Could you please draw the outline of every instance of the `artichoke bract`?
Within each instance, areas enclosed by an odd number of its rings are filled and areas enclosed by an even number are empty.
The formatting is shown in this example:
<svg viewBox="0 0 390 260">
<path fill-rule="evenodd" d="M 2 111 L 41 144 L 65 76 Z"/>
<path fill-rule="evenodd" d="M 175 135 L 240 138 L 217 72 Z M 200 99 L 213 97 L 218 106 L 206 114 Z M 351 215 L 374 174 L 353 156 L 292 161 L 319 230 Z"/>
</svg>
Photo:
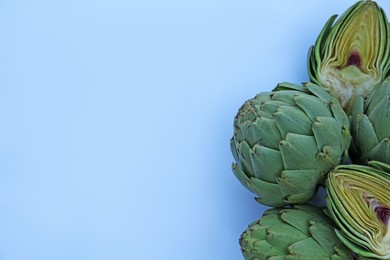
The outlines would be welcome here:
<svg viewBox="0 0 390 260">
<path fill-rule="evenodd" d="M 350 144 L 349 121 L 339 102 L 321 87 L 312 83 L 308 83 L 303 86 L 286 83 L 281 83 L 271 92 L 264 92 L 245 102 L 236 115 L 234 122 L 234 134 L 230 142 L 233 155 L 236 162 L 232 166 L 235 175 L 243 185 L 258 196 L 257 201 L 263 204 L 271 206 L 304 203 L 311 199 L 315 193 L 319 184 L 324 184 L 327 172 L 347 157 L 347 152 Z"/>
<path fill-rule="evenodd" d="M 353 101 L 356 96 L 365 96 L 369 94 L 372 89 L 383 81 L 389 73 L 390 63 L 390 43 L 389 39 L 390 33 L 389 23 L 383 10 L 373 1 L 360 1 L 350 7 L 335 23 L 337 15 L 332 16 L 325 25 L 318 37 L 315 45 L 310 48 L 308 60 L 308 68 L 311 81 L 322 86 L 326 89 L 340 101 L 344 109 L 349 110 L 349 103 Z"/>
<path fill-rule="evenodd" d="M 375 258 L 366 257 L 358 255 L 354 258 L 357 260 L 372 260 L 377 258 Z"/>
<path fill-rule="evenodd" d="M 310 205 L 296 205 L 292 208 L 280 209 L 276 208 L 268 210 L 264 213 L 263 217 L 250 225 L 246 231 L 241 235 L 240 242 L 242 253 L 246 260 L 281 259 L 311 260 L 316 259 L 353 259 L 351 251 L 341 243 L 334 232 L 335 226 L 331 219 L 324 214 L 322 210 Z"/>
<path fill-rule="evenodd" d="M 366 164 L 367 162 L 372 160 L 379 161 L 390 164 L 390 78 L 387 78 L 384 82 L 371 93 L 368 98 L 358 97 L 353 106 L 351 117 L 351 133 L 353 137 L 350 151 L 353 162 L 360 164 Z"/>
<path fill-rule="evenodd" d="M 384 163 L 372 161 L 374 162 L 369 162 L 369 166 L 355 165 L 340 165 L 330 172 L 327 182 L 327 206 L 333 219 L 339 228 L 336 233 L 340 240 L 349 248 L 356 253 L 367 258 L 380 259 L 390 259 L 390 172 L 390 165 Z"/>
</svg>

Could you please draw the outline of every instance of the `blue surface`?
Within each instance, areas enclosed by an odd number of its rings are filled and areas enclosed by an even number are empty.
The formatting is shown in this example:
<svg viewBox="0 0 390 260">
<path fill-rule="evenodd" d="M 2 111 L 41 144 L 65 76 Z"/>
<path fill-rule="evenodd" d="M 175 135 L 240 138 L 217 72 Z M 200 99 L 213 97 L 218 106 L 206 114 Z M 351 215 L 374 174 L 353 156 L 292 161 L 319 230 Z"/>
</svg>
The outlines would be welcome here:
<svg viewBox="0 0 390 260">
<path fill-rule="evenodd" d="M 355 1 L 258 1 L 152 1 L 94 1 L 90 0 L 66 1 L 22 1 L 0 0 L 0 260 L 115 259 L 242 259 L 238 243 L 239 236 L 249 223 L 260 217 L 265 208 L 254 202 L 252 194 L 241 186 L 230 170 L 232 158 L 229 148 L 233 118 L 243 102 L 261 91 L 271 90 L 278 82 L 287 81 L 298 83 L 308 80 L 306 65 L 307 51 L 330 16 L 343 11 Z M 389 3 L 380 1 L 385 10 L 390 11 Z"/>
</svg>

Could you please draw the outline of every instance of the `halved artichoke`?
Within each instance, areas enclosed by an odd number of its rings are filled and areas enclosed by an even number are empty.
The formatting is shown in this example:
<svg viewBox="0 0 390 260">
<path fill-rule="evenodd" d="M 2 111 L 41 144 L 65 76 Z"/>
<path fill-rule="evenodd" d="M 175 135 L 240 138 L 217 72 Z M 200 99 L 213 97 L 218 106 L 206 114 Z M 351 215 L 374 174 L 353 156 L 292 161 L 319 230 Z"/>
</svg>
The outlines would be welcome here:
<svg viewBox="0 0 390 260">
<path fill-rule="evenodd" d="M 285 259 L 305 260 L 322 259 L 353 259 L 351 251 L 340 242 L 334 231 L 335 227 L 333 221 L 324 214 L 322 210 L 310 205 L 295 205 L 293 208 L 279 209 L 278 208 L 267 210 L 259 220 L 253 223 L 245 230 L 240 239 L 241 250 L 246 260 Z"/>
<path fill-rule="evenodd" d="M 390 164 L 390 78 L 388 78 L 365 99 L 362 97 L 357 97 L 352 109 L 351 120 L 351 133 L 353 137 L 350 151 L 353 162 L 360 164 L 366 164 L 367 162 L 372 160 L 379 161 Z"/>
<path fill-rule="evenodd" d="M 349 112 L 349 104 L 357 96 L 367 96 L 373 88 L 379 84 L 386 78 L 389 73 L 390 63 L 390 29 L 388 21 L 384 12 L 374 1 L 360 1 L 350 7 L 335 23 L 337 15 L 332 16 L 328 21 L 321 32 L 314 46 L 309 49 L 308 68 L 311 81 L 322 86 L 326 89 L 340 101 L 344 109 Z"/>
<path fill-rule="evenodd" d="M 350 144 L 349 121 L 339 102 L 321 87 L 311 83 L 301 86 L 288 83 L 282 83 L 272 92 L 265 92 L 246 102 L 240 109 L 234 120 L 234 134 L 231 140 L 231 149 L 236 162 L 233 166 L 233 172 L 243 185 L 258 196 L 257 201 L 263 204 L 271 206 L 281 206 L 289 204 L 306 203 L 314 194 L 319 184 L 324 184 L 327 172 L 347 157 L 347 152 Z"/>
<path fill-rule="evenodd" d="M 369 166 L 353 165 L 340 165 L 330 172 L 327 182 L 327 206 L 333 219 L 337 224 L 339 228 L 336 233 L 340 240 L 349 248 L 356 253 L 364 257 L 376 259 L 390 259 L 390 172 L 390 165 L 374 161 L 369 163 Z"/>
</svg>

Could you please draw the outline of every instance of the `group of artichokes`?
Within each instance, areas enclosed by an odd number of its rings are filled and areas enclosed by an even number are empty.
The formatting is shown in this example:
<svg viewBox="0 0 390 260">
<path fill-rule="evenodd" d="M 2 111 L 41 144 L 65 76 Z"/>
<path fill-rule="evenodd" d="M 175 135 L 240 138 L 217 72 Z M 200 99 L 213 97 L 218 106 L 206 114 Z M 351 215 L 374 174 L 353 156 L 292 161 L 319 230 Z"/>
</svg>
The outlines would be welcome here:
<svg viewBox="0 0 390 260">
<path fill-rule="evenodd" d="M 376 2 L 367 0 L 355 3 L 338 19 L 333 15 L 325 25 L 316 42 L 309 50 L 308 67 L 310 82 L 299 85 L 281 82 L 273 91 L 260 93 L 243 104 L 234 120 L 234 133 L 230 143 L 235 162 L 232 167 L 235 175 L 243 185 L 255 194 L 259 203 L 273 207 L 265 212 L 262 218 L 249 225 L 239 239 L 244 259 L 390 259 L 390 62 L 390 26 L 384 11 Z M 319 186 L 325 186 L 327 192 L 326 207 L 321 208 L 307 203 L 314 196 Z"/>
</svg>

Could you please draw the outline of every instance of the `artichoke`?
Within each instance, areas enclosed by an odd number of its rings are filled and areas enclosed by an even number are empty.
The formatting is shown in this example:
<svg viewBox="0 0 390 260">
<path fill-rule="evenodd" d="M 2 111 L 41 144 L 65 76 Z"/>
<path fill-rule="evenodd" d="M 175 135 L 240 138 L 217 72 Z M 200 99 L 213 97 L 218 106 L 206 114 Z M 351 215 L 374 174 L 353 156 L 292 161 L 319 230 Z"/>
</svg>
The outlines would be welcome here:
<svg viewBox="0 0 390 260">
<path fill-rule="evenodd" d="M 264 213 L 263 217 L 251 224 L 245 232 L 241 235 L 240 242 L 242 252 L 246 260 L 279 259 L 291 259 L 302 260 L 325 259 L 352 259 L 352 252 L 345 247 L 336 236 L 334 231 L 335 227 L 333 221 L 324 214 L 322 210 L 310 205 L 296 205 L 291 208 L 281 209 L 276 208 L 268 210 Z"/>
<path fill-rule="evenodd" d="M 351 157 L 354 163 L 364 164 L 372 160 L 384 162 L 390 165 L 390 78 L 388 78 L 374 91 L 372 92 L 368 98 L 364 99 L 361 97 L 357 97 L 352 110 L 351 121 L 351 133 L 353 137 L 351 148 Z"/>
<path fill-rule="evenodd" d="M 390 259 L 390 172 L 390 165 L 374 161 L 369 163 L 369 166 L 355 165 L 340 165 L 330 172 L 327 182 L 327 206 L 333 219 L 337 224 L 339 228 L 336 233 L 340 240 L 349 248 L 356 253 L 366 258 L 379 259 Z"/>
<path fill-rule="evenodd" d="M 289 204 L 306 203 L 314 194 L 319 184 L 324 184 L 327 172 L 347 157 L 347 152 L 350 144 L 349 121 L 339 102 L 321 87 L 311 83 L 301 86 L 288 83 L 280 83 L 273 92 L 264 92 L 249 100 L 239 109 L 234 121 L 234 134 L 231 140 L 231 149 L 236 162 L 232 167 L 235 175 L 243 185 L 258 196 L 257 201 L 263 204 L 271 206 L 281 206 Z"/>
<path fill-rule="evenodd" d="M 379 84 L 386 78 L 389 73 L 390 59 L 390 31 L 388 21 L 384 12 L 374 1 L 359 1 L 352 6 L 335 22 L 337 15 L 332 16 L 325 25 L 318 37 L 315 45 L 310 48 L 308 58 L 308 68 L 311 81 L 322 86 L 326 89 L 341 102 L 343 108 L 349 112 L 349 104 L 357 96 L 367 96 L 373 88 Z"/>
</svg>

